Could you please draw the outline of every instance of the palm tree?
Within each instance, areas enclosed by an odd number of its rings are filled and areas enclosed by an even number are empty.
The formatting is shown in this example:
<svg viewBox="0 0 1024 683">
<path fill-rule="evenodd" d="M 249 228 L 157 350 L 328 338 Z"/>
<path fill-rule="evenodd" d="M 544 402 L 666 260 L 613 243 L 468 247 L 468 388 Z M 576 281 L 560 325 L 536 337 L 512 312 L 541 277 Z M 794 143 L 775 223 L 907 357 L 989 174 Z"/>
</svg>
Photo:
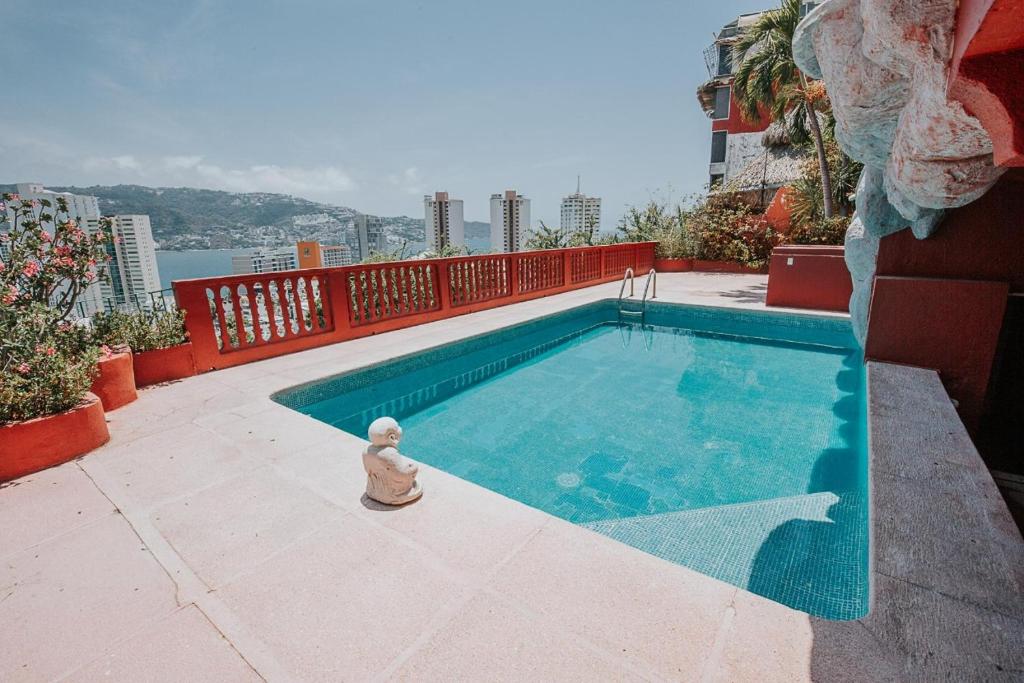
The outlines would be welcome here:
<svg viewBox="0 0 1024 683">
<path fill-rule="evenodd" d="M 809 81 L 796 65 L 793 57 L 792 41 L 795 30 L 801 18 L 801 0 L 783 0 L 780 8 L 763 13 L 753 25 L 743 31 L 732 49 L 734 63 L 739 64 L 733 83 L 735 96 L 745 117 L 752 121 L 759 121 L 761 108 L 768 109 L 773 120 L 782 122 L 787 126 L 792 142 L 797 143 L 812 137 L 816 149 L 822 182 L 824 218 L 830 218 L 833 214 L 831 179 L 821 128 L 817 114 L 817 106 L 827 100 L 821 83 Z"/>
</svg>

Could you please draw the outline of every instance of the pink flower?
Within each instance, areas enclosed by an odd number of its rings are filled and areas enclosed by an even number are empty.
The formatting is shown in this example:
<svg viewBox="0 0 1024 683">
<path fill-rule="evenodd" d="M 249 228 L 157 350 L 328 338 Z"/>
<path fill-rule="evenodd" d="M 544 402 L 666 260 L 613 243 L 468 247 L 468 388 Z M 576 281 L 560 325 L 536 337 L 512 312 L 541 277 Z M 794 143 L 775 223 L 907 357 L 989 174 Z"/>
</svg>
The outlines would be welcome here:
<svg viewBox="0 0 1024 683">
<path fill-rule="evenodd" d="M 7 292 L 0 301 L 5 305 L 9 305 L 15 302 L 20 294 L 14 285 L 10 285 Z"/>
<path fill-rule="evenodd" d="M 17 372 L 23 375 L 30 373 L 31 367 L 26 363 L 22 362 L 15 368 Z"/>
<path fill-rule="evenodd" d="M 105 359 L 106 358 L 111 358 L 114 354 L 112 350 L 109 346 L 105 344 L 101 346 L 101 351 Z"/>
<path fill-rule="evenodd" d="M 31 261 L 26 264 L 22 270 L 22 274 L 27 277 L 33 277 L 38 274 L 40 269 L 38 262 Z"/>
<path fill-rule="evenodd" d="M 0 273 L 1 273 L 5 270 L 6 266 L 1 262 L 0 263 Z"/>
<path fill-rule="evenodd" d="M 9 196 L 12 201 L 16 201 L 20 200 L 20 195 L 16 193 L 14 193 Z"/>
<path fill-rule="evenodd" d="M 77 227 L 77 223 L 74 219 L 69 219 L 67 222 L 67 226 L 70 230 Z"/>
<path fill-rule="evenodd" d="M 44 242 L 48 242 L 52 241 L 52 236 L 48 231 L 44 230 L 40 232 L 40 239 Z"/>
<path fill-rule="evenodd" d="M 87 282 L 92 282 L 96 279 L 96 275 L 95 272 L 90 271 L 85 274 L 85 278 Z"/>
<path fill-rule="evenodd" d="M 36 346 L 35 351 L 39 354 L 44 354 L 53 357 L 56 353 L 56 349 L 51 346 L 45 346 L 40 344 Z"/>
</svg>

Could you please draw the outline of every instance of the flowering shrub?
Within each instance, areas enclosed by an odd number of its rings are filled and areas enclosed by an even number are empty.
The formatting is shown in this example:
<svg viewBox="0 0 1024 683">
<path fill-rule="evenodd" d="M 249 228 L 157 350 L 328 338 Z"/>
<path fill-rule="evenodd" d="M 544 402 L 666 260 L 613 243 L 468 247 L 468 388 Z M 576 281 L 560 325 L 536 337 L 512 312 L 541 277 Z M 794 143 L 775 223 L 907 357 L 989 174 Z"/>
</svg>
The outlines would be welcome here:
<svg viewBox="0 0 1024 683">
<path fill-rule="evenodd" d="M 783 236 L 771 228 L 765 218 L 755 212 L 753 208 L 735 199 L 726 193 L 710 195 L 699 202 L 694 208 L 687 212 L 684 221 L 696 245 L 694 257 L 704 260 L 733 261 L 755 268 L 763 267 L 768 263 L 773 248 L 781 243 Z"/>
<path fill-rule="evenodd" d="M 0 196 L 0 306 L 22 308 L 35 304 L 49 304 L 58 314 L 57 320 L 65 320 L 71 312 L 78 297 L 96 279 L 105 275 L 106 263 L 110 258 L 105 248 L 110 235 L 109 221 L 104 219 L 99 230 L 92 234 L 87 233 L 69 213 L 66 200 L 58 197 L 56 207 L 48 200 L 25 200 L 15 194 L 5 193 Z"/>
<path fill-rule="evenodd" d="M 187 339 L 184 323 L 185 311 L 144 311 L 127 313 L 121 312 L 99 313 L 93 316 L 91 323 L 93 343 L 111 347 L 129 346 L 134 352 L 141 352 L 169 347 L 185 343 Z"/>
<path fill-rule="evenodd" d="M 78 325 L 60 320 L 58 311 L 43 304 L 32 303 L 15 308 L 8 306 L 0 307 L 0 425 L 66 411 L 78 405 L 91 384 L 99 351 L 90 344 L 88 330 Z"/>
</svg>

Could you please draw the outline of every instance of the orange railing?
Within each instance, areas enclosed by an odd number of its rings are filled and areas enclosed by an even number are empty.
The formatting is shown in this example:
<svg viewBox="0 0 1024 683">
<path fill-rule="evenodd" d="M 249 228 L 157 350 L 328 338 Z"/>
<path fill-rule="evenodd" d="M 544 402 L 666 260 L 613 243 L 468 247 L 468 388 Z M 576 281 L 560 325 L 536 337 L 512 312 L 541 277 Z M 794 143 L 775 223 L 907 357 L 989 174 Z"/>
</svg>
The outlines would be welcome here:
<svg viewBox="0 0 1024 683">
<path fill-rule="evenodd" d="M 591 247 L 393 262 L 176 281 L 173 285 L 177 305 L 187 312 L 186 323 L 199 371 L 222 368 L 319 346 L 563 292 L 620 278 L 628 267 L 642 273 L 653 267 L 655 242 L 643 242 Z"/>
</svg>

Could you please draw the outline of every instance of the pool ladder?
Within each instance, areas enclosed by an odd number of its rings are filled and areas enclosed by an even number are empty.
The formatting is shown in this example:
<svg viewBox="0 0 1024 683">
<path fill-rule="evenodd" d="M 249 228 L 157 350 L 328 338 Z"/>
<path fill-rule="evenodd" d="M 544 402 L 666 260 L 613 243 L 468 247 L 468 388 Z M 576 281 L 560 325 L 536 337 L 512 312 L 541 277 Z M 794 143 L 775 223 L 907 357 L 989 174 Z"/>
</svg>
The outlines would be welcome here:
<svg viewBox="0 0 1024 683">
<path fill-rule="evenodd" d="M 651 299 L 656 298 L 656 272 L 654 268 L 651 268 L 647 276 L 642 296 L 640 311 L 624 309 L 623 305 L 625 301 L 624 295 L 627 278 L 630 285 L 629 299 L 634 296 L 634 274 L 632 268 L 627 268 L 624 274 L 618 299 L 618 317 L 620 324 L 625 316 L 639 316 L 640 324 L 644 325 L 648 291 L 650 288 L 651 294 Z"/>
</svg>

